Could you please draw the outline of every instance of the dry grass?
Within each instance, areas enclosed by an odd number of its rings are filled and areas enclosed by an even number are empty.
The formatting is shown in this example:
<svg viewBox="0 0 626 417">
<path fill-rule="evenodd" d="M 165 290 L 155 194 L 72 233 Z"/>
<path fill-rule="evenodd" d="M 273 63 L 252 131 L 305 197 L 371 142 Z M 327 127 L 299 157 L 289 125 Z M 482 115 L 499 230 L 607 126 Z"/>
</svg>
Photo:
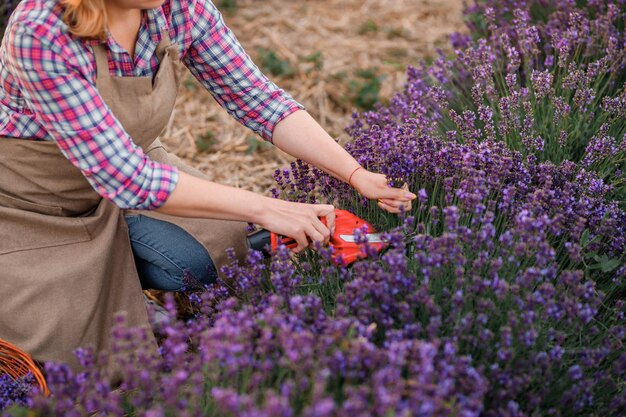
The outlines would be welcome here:
<svg viewBox="0 0 626 417">
<path fill-rule="evenodd" d="M 308 110 L 333 137 L 345 139 L 343 131 L 356 107 L 349 83 L 362 80 L 356 75 L 359 70 L 373 69 L 375 74 L 384 76 L 379 97 L 384 102 L 401 89 L 407 65 L 434 54 L 437 48 L 448 48 L 448 34 L 462 29 L 462 0 L 296 0 L 292 1 L 270 0 L 236 0 L 237 8 L 232 14 L 222 8 L 225 20 L 254 61 L 260 66 L 259 48 L 274 51 L 280 59 L 286 60 L 293 73 L 286 76 L 268 76 L 305 106 Z M 279 150 L 258 141 L 255 135 L 232 119 L 190 75 L 186 73 L 187 81 L 183 83 L 173 116 L 162 139 L 170 150 L 211 176 L 214 181 L 267 194 L 273 183 L 272 174 L 274 170 L 287 164 L 292 159 Z M 210 146 L 200 153 L 195 140 L 203 135 Z M 213 0 L 217 6 L 224 5 L 224 0 Z"/>
</svg>

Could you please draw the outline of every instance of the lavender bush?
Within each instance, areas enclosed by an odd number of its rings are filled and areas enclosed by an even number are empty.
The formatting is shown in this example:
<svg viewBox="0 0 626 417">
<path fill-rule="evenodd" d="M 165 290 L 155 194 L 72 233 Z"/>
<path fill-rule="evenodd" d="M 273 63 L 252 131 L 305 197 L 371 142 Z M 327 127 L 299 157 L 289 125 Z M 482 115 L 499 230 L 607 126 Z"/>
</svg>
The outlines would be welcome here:
<svg viewBox="0 0 626 417">
<path fill-rule="evenodd" d="M 229 288 L 225 284 L 193 297 L 198 315 L 187 322 L 173 320 L 163 331 L 161 358 L 142 345 L 146 336 L 120 326 L 116 331 L 117 344 L 112 360 L 125 370 L 120 392 L 111 393 L 110 377 L 100 371 L 93 356 L 79 352 L 86 371 L 74 376 L 65 367 L 48 367 L 48 377 L 55 400 L 35 399 L 33 408 L 43 415 L 136 414 L 340 416 L 357 413 L 361 415 L 473 415 L 496 416 L 552 415 L 618 415 L 624 408 L 623 381 L 626 368 L 623 287 L 624 269 L 621 265 L 585 270 L 585 259 L 590 250 L 607 255 L 624 253 L 624 213 L 606 198 L 594 175 L 579 170 L 571 163 L 556 165 L 523 157 L 498 142 L 476 142 L 466 145 L 431 138 L 415 164 L 423 169 L 413 174 L 425 187 L 415 210 L 387 235 L 391 249 L 345 270 L 330 263 L 330 248 L 291 262 L 286 251 L 279 252 L 268 266 L 257 253 L 250 253 L 248 265 L 227 269 Z M 366 215 L 371 214 L 359 201 L 345 200 Z M 298 183 L 293 181 L 285 188 L 298 190 Z"/>
<path fill-rule="evenodd" d="M 496 133 L 518 146 L 537 152 L 556 162 L 565 159 L 578 161 L 597 148 L 585 149 L 585 145 L 594 141 L 621 141 L 626 127 L 624 123 L 626 66 L 626 51 L 624 47 L 624 1 L 553 1 L 482 1 L 469 8 L 467 12 L 474 24 L 470 24 L 470 30 L 482 38 L 476 46 L 458 54 L 458 61 L 445 63 L 453 66 L 459 63 L 471 65 L 471 74 L 474 84 L 466 97 L 472 97 L 482 122 L 487 124 L 492 116 L 483 114 L 482 106 L 493 107 L 495 124 L 504 123 Z M 446 71 L 434 66 L 431 73 L 445 84 Z M 453 100 L 462 107 L 468 104 Z M 520 135 L 511 135 L 514 128 Z"/>
<path fill-rule="evenodd" d="M 378 258 L 374 256 L 348 270 L 331 264 L 329 250 L 323 250 L 315 265 L 292 263 L 283 247 L 267 266 L 257 253 L 251 253 L 247 267 L 233 266 L 226 271 L 235 286 L 221 285 L 191 297 L 197 307 L 197 316 L 185 322 L 174 319 L 175 305 L 168 305 L 172 319 L 163 329 L 160 356 L 149 349 L 144 332 L 125 328 L 122 316 L 115 330 L 116 343 L 111 360 L 121 370 L 121 385 L 113 392 L 110 374 L 102 370 L 106 357 L 94 357 L 87 349 L 77 352 L 85 370 L 75 375 L 67 367 L 49 364 L 46 369 L 53 398 L 33 397 L 31 409 L 39 415 L 115 415 L 304 416 L 393 415 L 430 416 L 619 415 L 625 405 L 622 384 L 626 367 L 624 315 L 626 306 L 622 299 L 611 303 L 579 269 L 558 272 L 554 252 L 545 238 L 547 218 L 535 219 L 521 213 L 514 227 L 495 238 L 493 216 L 487 209 L 474 229 L 464 226 L 459 209 L 452 205 L 443 210 L 443 232 L 438 238 L 424 233 L 425 225 L 407 217 L 403 225 L 387 235 L 392 248 Z M 299 272 L 321 267 L 325 274 L 304 274 Z"/>
<path fill-rule="evenodd" d="M 575 235 L 582 231 L 585 244 L 590 232 L 577 216 L 597 226 L 604 216 L 614 217 L 608 222 L 623 228 L 623 221 L 602 209 L 591 215 L 585 197 L 561 186 L 560 182 L 567 175 L 575 189 L 579 180 L 622 208 L 626 208 L 626 190 L 623 172 L 626 161 L 626 112 L 626 49 L 624 41 L 624 2 L 594 2 L 579 9 L 572 1 L 552 2 L 544 9 L 543 18 L 532 21 L 529 10 L 536 10 L 546 2 L 486 2 L 476 3 L 468 12 L 475 22 L 482 22 L 484 29 L 477 23 L 473 24 L 474 31 L 484 36 L 473 44 L 468 37 L 456 36 L 454 41 L 458 49 L 451 60 L 441 56 L 429 67 L 409 68 L 405 91 L 395 96 L 389 107 L 358 115 L 348 130 L 354 141 L 345 146 L 364 166 L 384 173 L 398 185 L 405 182 L 431 196 L 432 192 L 461 183 L 465 189 L 445 193 L 446 205 L 468 197 L 467 190 L 475 186 L 473 199 L 505 193 L 503 205 L 496 214 L 510 220 L 525 199 L 541 196 L 544 201 L 532 210 L 563 210 L 559 218 L 568 217 Z M 347 186 L 302 163 L 295 163 L 290 170 L 275 173 L 279 188 L 274 192 L 298 201 L 314 201 L 316 195 L 358 211 L 359 204 Z M 585 253 L 597 261 L 592 267 L 617 266 L 619 260 L 609 258 L 620 254 L 623 242 L 613 246 L 612 254 L 599 254 L 595 244 Z M 359 211 L 380 225 L 388 226 L 388 218 L 373 212 L 368 215 Z M 563 236 L 562 244 L 577 248 L 579 236 Z M 520 153 L 504 154 L 490 144 L 503 141 L 508 149 Z M 466 153 L 442 146 L 448 140 L 466 147 Z M 575 215 L 568 205 L 577 199 L 580 210 Z M 482 156 L 475 142 L 487 142 L 486 151 Z M 444 202 L 437 194 L 429 203 L 441 207 Z M 522 163 L 536 172 L 525 174 Z M 474 179 L 477 171 L 483 184 Z M 581 101 L 583 95 L 589 99 L 586 104 Z M 513 171 L 516 177 L 505 176 Z"/>
<path fill-rule="evenodd" d="M 483 1 L 468 9 L 471 33 L 480 37 L 473 43 L 469 36 L 456 35 L 452 41 L 457 51 L 449 57 L 442 53 L 430 66 L 422 65 L 409 69 L 406 90 L 394 98 L 389 108 L 379 108 L 376 113 L 363 115 L 355 127 L 363 123 L 376 130 L 419 119 L 419 130 L 411 129 L 415 134 L 434 129 L 438 135 L 462 143 L 473 140 L 504 141 L 509 148 L 520 151 L 524 155 L 533 154 L 541 161 L 551 161 L 557 164 L 567 160 L 579 163 L 585 168 L 599 173 L 600 177 L 614 186 L 613 194 L 622 202 L 626 200 L 623 174 L 626 160 L 626 95 L 626 53 L 624 33 L 624 2 L 522 1 Z M 400 160 L 409 167 L 410 161 Z"/>
<path fill-rule="evenodd" d="M 345 146 L 365 167 L 385 173 L 395 185 L 407 184 L 419 195 L 411 212 L 396 217 L 383 213 L 344 184 L 300 161 L 276 174 L 276 195 L 298 201 L 325 200 L 358 213 L 384 232 L 390 248 L 380 254 L 368 247 L 369 257 L 346 269 L 331 262 L 332 248 L 319 248 L 292 259 L 284 247 L 267 263 L 258 252 L 251 252 L 245 265 L 234 264 L 224 270 L 228 280 L 189 297 L 194 315 L 179 318 L 172 297 L 167 304 L 171 319 L 160 331 L 160 352 L 152 351 L 145 331 L 127 328 L 121 315 L 114 331 L 115 345 L 109 357 L 83 349 L 76 352 L 83 367 L 77 374 L 62 364 L 47 364 L 46 372 L 52 395 L 46 399 L 34 392 L 5 415 L 64 416 L 118 415 L 159 416 L 505 416 L 626 416 L 626 261 L 626 220 L 623 178 L 625 121 L 624 2 L 479 1 L 467 11 L 474 39 L 458 35 L 452 39 L 457 50 L 452 57 L 440 56 L 432 65 L 409 68 L 406 88 L 385 108 L 355 116 L 348 131 L 353 140 Z"/>
<path fill-rule="evenodd" d="M 376 323 L 379 341 L 413 338 L 454 343 L 462 354 L 469 355 L 489 383 L 482 415 L 591 415 L 606 406 L 600 415 L 618 415 L 624 404 L 620 403 L 625 367 L 623 312 L 624 278 L 625 213 L 607 195 L 610 189 L 598 176 L 568 161 L 555 165 L 508 149 L 502 142 L 475 141 L 462 144 L 437 137 L 432 130 L 417 134 L 420 121 L 413 120 L 403 124 L 387 124 L 382 128 L 373 122 L 379 114 L 368 114 L 369 128 L 356 123 L 352 131 L 355 139 L 348 147 L 366 166 L 385 167 L 387 174 L 421 188 L 416 209 L 389 238 L 395 248 L 379 260 L 357 264 L 350 275 L 332 274 L 327 268 L 320 274 L 324 283 L 317 289 L 320 296 L 335 292 L 337 311 L 347 311 L 364 323 Z M 299 163 L 290 172 L 277 175 L 285 195 L 310 200 L 316 193 L 327 196 L 387 228 L 394 220 L 372 209 L 335 180 Z M 308 189 L 314 177 L 321 186 L 316 190 Z M 588 374 L 587 382 L 577 379 Z"/>
<path fill-rule="evenodd" d="M 583 268 L 604 283 L 617 280 L 602 274 L 614 271 L 622 264 L 626 240 L 626 218 L 617 201 L 610 200 L 612 188 L 594 173 L 586 170 L 569 161 L 556 165 L 550 162 L 540 163 L 532 154 L 524 158 L 519 152 L 510 150 L 500 142 L 474 140 L 464 144 L 448 141 L 425 129 L 420 132 L 419 121 L 414 119 L 401 124 L 386 124 L 383 129 L 376 122 L 380 120 L 378 113 L 370 113 L 366 117 L 370 127 L 364 129 L 358 120 L 351 129 L 355 141 L 346 146 L 365 166 L 383 171 L 390 177 L 409 183 L 412 189 L 419 190 L 419 204 L 414 214 L 427 234 L 437 237 L 444 229 L 440 220 L 443 206 L 456 206 L 465 227 L 476 229 L 481 227 L 480 219 L 488 210 L 493 216 L 493 234 L 500 237 L 507 228 L 514 226 L 521 213 L 530 218 L 545 219 L 545 235 L 554 249 L 559 270 L 570 268 Z M 277 173 L 276 177 L 284 196 L 302 201 L 312 201 L 322 196 L 339 205 L 358 213 L 385 230 L 396 223 L 395 219 L 363 201 L 347 186 L 335 179 L 301 163 L 294 163 L 290 172 Z M 314 189 L 310 187 L 312 183 L 319 185 Z"/>
<path fill-rule="evenodd" d="M 401 415 L 422 409 L 422 415 L 479 415 L 484 393 L 484 379 L 472 366 L 469 358 L 458 355 L 454 345 L 414 340 L 397 340 L 382 346 L 373 343 L 375 326 L 365 326 L 351 318 L 330 317 L 323 311 L 319 297 L 293 295 L 287 299 L 277 294 L 265 293 L 251 305 L 235 298 L 226 298 L 218 290 L 205 292 L 198 301 L 202 312 L 191 322 L 174 321 L 165 327 L 160 358 L 144 345 L 145 334 L 124 328 L 122 318 L 116 331 L 117 344 L 113 358 L 122 370 L 123 382 L 116 393 L 111 390 L 109 375 L 100 369 L 104 358 L 96 358 L 88 351 L 78 352 L 85 371 L 75 375 L 65 366 L 47 365 L 48 380 L 54 397 L 47 399 L 35 397 L 31 408 L 40 415 L 70 416 L 93 415 L 134 415 L 289 416 Z M 232 274 L 254 275 L 258 285 L 262 279 L 258 265 L 248 270 L 234 268 Z M 277 259 L 282 273 L 293 273 L 293 266 Z"/>
</svg>

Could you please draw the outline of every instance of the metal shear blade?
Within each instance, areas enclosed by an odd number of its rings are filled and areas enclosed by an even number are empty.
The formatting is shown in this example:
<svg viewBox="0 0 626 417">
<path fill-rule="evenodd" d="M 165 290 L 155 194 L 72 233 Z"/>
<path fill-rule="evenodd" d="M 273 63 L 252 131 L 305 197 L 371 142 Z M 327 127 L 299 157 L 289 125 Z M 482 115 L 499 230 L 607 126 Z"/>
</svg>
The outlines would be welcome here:
<svg viewBox="0 0 626 417">
<path fill-rule="evenodd" d="M 370 234 L 365 234 L 366 240 L 367 238 L 368 243 L 381 243 L 383 242 L 381 233 L 368 233 Z M 355 237 L 352 235 L 343 234 L 338 236 L 346 242 L 355 243 L 356 241 Z"/>
</svg>

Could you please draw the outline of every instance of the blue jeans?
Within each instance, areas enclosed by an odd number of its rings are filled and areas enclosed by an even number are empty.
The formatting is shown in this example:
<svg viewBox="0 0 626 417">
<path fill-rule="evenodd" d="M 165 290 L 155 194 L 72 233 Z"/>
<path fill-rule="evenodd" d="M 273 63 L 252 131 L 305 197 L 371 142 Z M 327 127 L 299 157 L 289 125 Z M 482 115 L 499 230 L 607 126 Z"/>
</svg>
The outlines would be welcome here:
<svg viewBox="0 0 626 417">
<path fill-rule="evenodd" d="M 143 288 L 171 291 L 179 291 L 208 284 L 215 283 L 217 276 L 216 269 L 207 251 L 193 236 L 177 225 L 145 216 L 132 214 L 124 216 L 128 227 L 131 244 L 139 277 Z"/>
</svg>

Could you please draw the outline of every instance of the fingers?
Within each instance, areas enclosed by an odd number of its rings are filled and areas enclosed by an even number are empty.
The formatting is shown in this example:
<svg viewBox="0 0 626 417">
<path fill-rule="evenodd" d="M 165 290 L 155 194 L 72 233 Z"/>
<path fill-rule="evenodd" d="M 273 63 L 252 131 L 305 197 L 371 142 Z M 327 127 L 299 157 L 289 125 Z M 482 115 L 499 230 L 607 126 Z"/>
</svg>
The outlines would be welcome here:
<svg viewBox="0 0 626 417">
<path fill-rule="evenodd" d="M 319 242 L 323 245 L 325 245 L 329 242 L 330 238 L 330 233 L 328 229 L 322 222 L 318 220 L 319 225 L 312 224 L 306 227 L 302 233 L 298 233 L 296 238 L 294 237 L 297 243 L 297 247 L 292 252 L 298 253 L 310 246 L 311 242 Z"/>
<path fill-rule="evenodd" d="M 378 199 L 378 206 L 382 209 L 395 214 L 411 210 L 412 206 L 412 202 L 417 196 L 408 190 L 408 183 L 404 183 L 402 188 L 392 188 L 388 187 L 385 191 L 383 197 Z"/>
<path fill-rule="evenodd" d="M 397 214 L 403 211 L 408 213 L 412 208 L 412 201 L 417 198 L 416 194 L 412 193 L 409 189 L 408 183 L 405 182 L 401 188 L 390 187 L 388 178 L 384 174 L 374 173 L 368 171 L 364 171 L 360 174 L 361 178 L 359 190 L 365 197 L 378 200 L 378 206 L 382 209 L 391 213 Z"/>
<path fill-rule="evenodd" d="M 400 211 L 406 212 L 410 211 L 412 208 L 412 201 L 404 201 L 385 199 L 380 199 L 379 202 L 392 209 L 397 213 L 402 212 Z"/>
<path fill-rule="evenodd" d="M 411 204 L 409 201 L 408 206 L 404 206 L 403 204 L 389 204 L 390 200 L 379 200 L 377 204 L 382 209 L 390 213 L 394 214 L 398 214 L 402 212 L 406 212 L 411 209 Z"/>
<path fill-rule="evenodd" d="M 312 223 L 315 228 L 315 231 L 322 235 L 322 239 L 318 239 L 311 235 L 310 236 L 313 241 L 318 241 L 325 245 L 329 243 L 332 232 L 330 231 L 334 230 L 335 216 L 335 208 L 331 205 L 314 205 L 315 217 Z M 325 224 L 319 219 L 324 217 L 325 221 Z"/>
<path fill-rule="evenodd" d="M 413 200 L 418 197 L 409 190 L 408 184 L 406 183 L 403 184 L 402 188 L 392 187 L 388 186 L 388 181 L 385 176 L 380 175 L 376 182 L 376 188 L 375 195 L 376 193 L 376 198 L 380 200 L 384 199 L 388 200 L 409 201 Z"/>
<path fill-rule="evenodd" d="M 380 198 L 381 199 L 396 200 L 405 202 L 414 200 L 417 196 L 411 192 L 407 189 L 401 188 L 387 188 L 383 194 Z"/>
<path fill-rule="evenodd" d="M 299 233 L 296 233 L 291 237 L 296 240 L 297 244 L 296 248 L 291 250 L 293 251 L 291 252 L 298 253 L 302 251 L 309 246 L 309 241 L 305 232 L 303 231 Z"/>
<path fill-rule="evenodd" d="M 313 241 L 318 241 L 324 245 L 328 244 L 331 235 L 330 230 L 318 217 L 317 219 L 313 221 L 314 232 L 320 235 L 323 239 L 317 239 L 311 236 Z"/>
<path fill-rule="evenodd" d="M 325 220 L 326 228 L 329 229 L 331 236 L 334 232 L 335 226 L 335 221 L 336 215 L 334 206 L 330 205 L 315 205 L 316 213 L 317 218 L 324 218 Z"/>
<path fill-rule="evenodd" d="M 295 233 L 294 239 L 297 241 L 297 246 L 293 251 L 297 254 L 309 246 L 311 242 L 319 242 L 323 245 L 327 245 L 330 240 L 331 234 L 331 228 L 334 229 L 335 217 L 334 207 L 331 205 L 308 205 L 312 209 L 310 214 L 302 227 L 301 232 Z M 326 225 L 319 219 L 323 217 L 326 219 Z"/>
</svg>

